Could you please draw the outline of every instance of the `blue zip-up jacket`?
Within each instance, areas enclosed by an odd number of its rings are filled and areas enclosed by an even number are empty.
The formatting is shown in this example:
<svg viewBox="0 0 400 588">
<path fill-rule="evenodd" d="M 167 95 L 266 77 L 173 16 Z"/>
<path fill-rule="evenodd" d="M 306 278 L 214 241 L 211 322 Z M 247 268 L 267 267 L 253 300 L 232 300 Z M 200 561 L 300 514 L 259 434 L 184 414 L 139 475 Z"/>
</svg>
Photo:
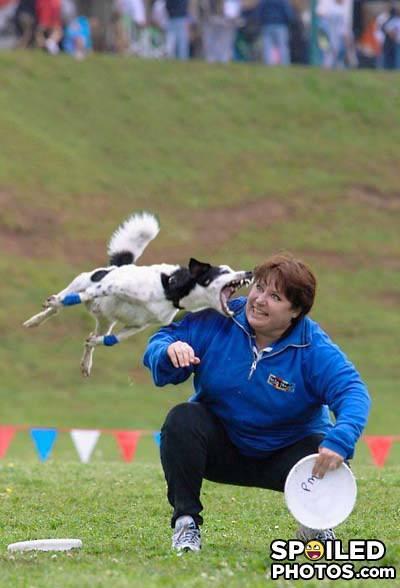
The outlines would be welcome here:
<svg viewBox="0 0 400 588">
<path fill-rule="evenodd" d="M 347 458 L 352 458 L 355 445 L 366 424 L 370 406 L 370 399 L 365 385 L 353 365 L 315 321 L 304 316 L 289 333 L 271 346 L 259 351 L 255 344 L 255 335 L 246 318 L 245 309 L 246 298 L 237 298 L 229 304 L 236 314 L 231 319 L 213 310 L 187 314 L 182 321 L 160 329 L 149 341 L 144 357 L 144 364 L 150 369 L 156 386 L 184 382 L 193 372 L 195 393 L 189 400 L 203 403 L 221 420 L 232 442 L 243 455 L 261 457 L 314 433 L 321 433 L 325 435 L 322 445 Z M 167 354 L 167 347 L 177 339 L 190 344 L 201 361 L 198 365 L 185 368 L 174 368 Z M 334 413 L 336 422 L 332 423 L 329 414 L 329 409 Z"/>
</svg>

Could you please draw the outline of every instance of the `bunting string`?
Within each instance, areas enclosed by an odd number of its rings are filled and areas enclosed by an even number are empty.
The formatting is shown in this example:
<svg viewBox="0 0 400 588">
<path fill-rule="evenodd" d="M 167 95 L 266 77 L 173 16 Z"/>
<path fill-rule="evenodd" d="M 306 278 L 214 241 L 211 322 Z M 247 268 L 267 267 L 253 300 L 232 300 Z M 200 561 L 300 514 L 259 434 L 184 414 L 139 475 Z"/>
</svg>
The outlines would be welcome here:
<svg viewBox="0 0 400 588">
<path fill-rule="evenodd" d="M 29 432 L 40 461 L 45 462 L 51 456 L 53 448 L 58 438 L 60 433 L 68 433 L 75 448 L 81 462 L 87 464 L 90 460 L 101 435 L 106 434 L 114 437 L 122 460 L 128 463 L 134 460 L 138 443 L 143 436 L 152 436 L 155 446 L 160 447 L 160 431 L 153 431 L 144 429 L 130 430 L 108 429 L 81 429 L 33 427 L 28 425 L 0 425 L 0 459 L 5 458 L 15 435 L 20 432 Z M 361 439 L 367 446 L 373 464 L 379 468 L 383 467 L 388 459 L 393 445 L 396 441 L 400 441 L 400 435 L 388 435 L 382 436 L 364 435 Z"/>
</svg>

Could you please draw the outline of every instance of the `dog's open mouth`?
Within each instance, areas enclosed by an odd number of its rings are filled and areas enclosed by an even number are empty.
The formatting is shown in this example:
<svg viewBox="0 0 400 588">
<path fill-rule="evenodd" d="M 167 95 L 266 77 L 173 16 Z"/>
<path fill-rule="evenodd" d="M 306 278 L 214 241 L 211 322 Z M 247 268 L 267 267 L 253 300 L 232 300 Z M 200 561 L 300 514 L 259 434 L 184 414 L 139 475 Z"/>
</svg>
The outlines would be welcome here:
<svg viewBox="0 0 400 588">
<path fill-rule="evenodd" d="M 248 277 L 238 280 L 233 280 L 225 285 L 222 289 L 220 293 L 220 300 L 222 309 L 224 313 L 228 316 L 233 316 L 234 312 L 230 310 L 228 306 L 228 302 L 231 298 L 235 292 L 244 286 L 248 286 L 252 283 L 252 278 L 246 278 Z M 251 272 L 246 272 L 249 274 Z"/>
</svg>

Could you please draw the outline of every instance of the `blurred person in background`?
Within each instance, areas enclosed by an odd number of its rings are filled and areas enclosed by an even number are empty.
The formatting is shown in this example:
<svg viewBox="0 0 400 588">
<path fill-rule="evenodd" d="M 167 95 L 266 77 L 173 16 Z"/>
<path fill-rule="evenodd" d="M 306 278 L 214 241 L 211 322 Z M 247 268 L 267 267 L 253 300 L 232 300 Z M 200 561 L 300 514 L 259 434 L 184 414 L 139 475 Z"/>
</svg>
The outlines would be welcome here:
<svg viewBox="0 0 400 588">
<path fill-rule="evenodd" d="M 289 41 L 290 59 L 292 64 L 309 64 L 309 41 L 308 32 L 306 28 L 305 21 L 307 14 L 303 10 L 301 0 L 293 0 L 292 4 L 293 12 L 293 19 L 289 26 Z"/>
<path fill-rule="evenodd" d="M 225 63 L 231 61 L 233 57 L 234 43 L 237 30 L 241 22 L 241 4 L 240 0 L 200 0 L 199 10 L 202 34 L 203 53 L 206 61 L 211 63 L 216 62 Z"/>
<path fill-rule="evenodd" d="M 262 27 L 263 47 L 263 60 L 266 65 L 281 65 L 286 66 L 290 64 L 289 35 L 289 29 L 295 17 L 294 12 L 289 0 L 261 0 L 259 8 L 259 16 Z"/>
<path fill-rule="evenodd" d="M 166 26 L 166 44 L 167 56 L 171 59 L 187 60 L 189 57 L 189 45 L 190 41 L 189 28 L 190 24 L 189 7 L 189 0 L 166 0 L 167 25 Z"/>
<path fill-rule="evenodd" d="M 146 27 L 147 22 L 145 5 L 143 0 L 119 0 L 121 14 L 122 16 L 122 21 L 127 41 L 128 50 L 133 54 L 140 53 L 140 46 L 142 33 Z"/>
<path fill-rule="evenodd" d="M 377 68 L 382 69 L 384 65 L 383 49 L 385 38 L 385 34 L 383 30 L 383 26 L 388 20 L 390 15 L 389 12 L 389 8 L 379 12 L 376 18 L 376 36 L 380 46 L 380 51 L 377 57 Z"/>
<path fill-rule="evenodd" d="M 259 19 L 259 15 L 258 0 L 242 0 L 241 4 L 242 8 L 240 16 L 240 22 L 235 39 L 234 50 L 234 59 L 237 61 L 243 61 L 248 62 L 261 61 L 261 57 L 262 53 L 260 44 L 261 32 L 261 27 Z"/>
<path fill-rule="evenodd" d="M 59 45 L 63 35 L 62 27 L 61 8 L 61 0 L 36 0 L 36 13 L 37 21 L 36 42 L 37 46 L 46 50 L 51 54 L 55 55 L 59 53 L 60 49 Z"/>
<path fill-rule="evenodd" d="M 368 391 L 357 370 L 319 324 L 307 316 L 315 299 L 316 279 L 309 267 L 289 254 L 278 254 L 270 257 L 254 270 L 254 282 L 247 298 L 235 298 L 228 303 L 233 315 L 229 317 L 210 309 L 186 315 L 181 321 L 160 329 L 148 342 L 143 362 L 150 369 L 156 386 L 183 383 L 193 374 L 194 393 L 188 402 L 179 404 L 169 411 L 161 431 L 160 455 L 168 488 L 168 500 L 174 509 L 171 521 L 173 531 L 172 546 L 177 552 L 201 550 L 200 526 L 203 521 L 200 497 L 203 480 L 234 485 L 263 488 L 283 492 L 288 473 L 299 460 L 310 454 L 317 454 L 312 474 L 322 478 L 327 471 L 339 468 L 344 460 L 353 456 L 355 446 L 366 424 L 370 406 Z M 297 537 L 303 541 L 336 539 L 332 529 L 311 529 L 300 525 Z M 335 415 L 335 422 L 330 418 L 330 410 Z"/>
<path fill-rule="evenodd" d="M 335 0 L 329 3 L 329 8 L 325 15 L 325 19 L 328 27 L 329 43 L 328 49 L 325 55 L 325 59 L 324 66 L 328 68 L 342 68 L 345 66 L 345 62 L 347 39 L 346 8 L 344 4 L 344 0 Z"/>
<path fill-rule="evenodd" d="M 92 49 L 91 26 L 89 18 L 81 15 L 79 16 L 75 15 L 70 21 L 66 23 L 62 44 L 63 51 L 76 59 L 79 60 L 83 60 Z"/>
<path fill-rule="evenodd" d="M 125 13 L 125 3 L 121 0 L 112 0 L 111 19 L 112 47 L 116 53 L 123 53 L 127 52 L 130 46 L 130 25 L 128 24 L 128 20 Z"/>
<path fill-rule="evenodd" d="M 383 51 L 383 68 L 390 70 L 395 70 L 400 69 L 400 11 L 394 3 L 391 7 L 388 20 L 382 25 L 382 30 L 384 34 Z"/>
<path fill-rule="evenodd" d="M 354 39 L 348 21 L 347 9 L 344 0 L 321 0 L 318 4 L 317 12 L 318 18 L 319 40 L 319 44 L 321 52 L 321 63 L 324 68 L 331 69 L 341 69 L 347 66 L 357 66 L 357 61 L 355 51 Z"/>
<path fill-rule="evenodd" d="M 167 56 L 166 41 L 166 34 L 168 22 L 168 17 L 165 0 L 156 0 L 151 4 L 150 17 L 150 26 L 147 28 L 142 36 L 145 47 L 145 57 L 163 58 Z"/>
<path fill-rule="evenodd" d="M 373 15 L 369 15 L 366 24 L 361 33 L 361 34 L 356 43 L 358 63 L 359 68 L 370 68 L 374 69 L 378 67 L 378 65 L 382 51 L 384 36 L 378 28 L 377 18 Z"/>
<path fill-rule="evenodd" d="M 15 16 L 15 22 L 18 39 L 16 47 L 23 49 L 30 47 L 33 43 L 35 35 L 36 19 L 36 0 L 20 0 L 18 4 Z"/>
</svg>

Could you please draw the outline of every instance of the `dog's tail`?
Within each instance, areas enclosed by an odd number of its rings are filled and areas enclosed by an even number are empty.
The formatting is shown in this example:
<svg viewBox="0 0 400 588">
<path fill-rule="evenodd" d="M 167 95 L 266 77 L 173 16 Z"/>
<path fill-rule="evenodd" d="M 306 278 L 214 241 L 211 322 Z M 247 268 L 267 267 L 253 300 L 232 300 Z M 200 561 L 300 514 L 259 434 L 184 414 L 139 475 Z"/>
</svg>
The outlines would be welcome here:
<svg viewBox="0 0 400 588">
<path fill-rule="evenodd" d="M 118 229 L 113 234 L 108 245 L 108 254 L 110 258 L 110 264 L 118 266 L 134 263 L 141 255 L 146 247 L 157 235 L 159 231 L 159 223 L 154 215 L 145 211 L 140 213 L 135 213 L 122 223 Z"/>
</svg>

